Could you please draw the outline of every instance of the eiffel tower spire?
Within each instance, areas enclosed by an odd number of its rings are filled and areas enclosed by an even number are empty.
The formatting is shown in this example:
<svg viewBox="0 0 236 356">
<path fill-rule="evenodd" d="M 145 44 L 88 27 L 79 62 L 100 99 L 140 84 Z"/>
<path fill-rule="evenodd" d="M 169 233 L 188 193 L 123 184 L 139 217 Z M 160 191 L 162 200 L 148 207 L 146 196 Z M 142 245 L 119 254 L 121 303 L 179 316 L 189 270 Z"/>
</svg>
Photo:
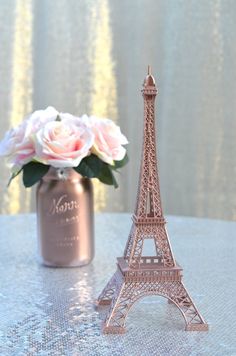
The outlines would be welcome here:
<svg viewBox="0 0 236 356">
<path fill-rule="evenodd" d="M 135 267 L 140 266 L 140 263 L 146 263 L 141 259 L 142 255 L 143 243 L 145 239 L 153 239 L 156 251 L 156 264 L 171 267 L 175 266 L 175 262 L 165 226 L 165 220 L 162 212 L 160 192 L 157 163 L 155 125 L 155 98 L 157 94 L 157 89 L 155 84 L 155 80 L 150 71 L 150 67 L 148 67 L 148 73 L 143 84 L 142 94 L 144 99 L 144 120 L 142 156 L 136 205 L 135 212 L 133 216 L 133 224 L 126 246 L 123 257 L 127 260 L 129 267 Z"/>
<path fill-rule="evenodd" d="M 125 319 L 133 303 L 145 296 L 152 295 L 157 295 L 165 297 L 179 308 L 185 320 L 186 326 L 186 330 L 191 330 L 204 331 L 208 330 L 208 326 L 200 314 L 183 284 L 182 279 L 182 268 L 178 265 L 174 259 L 166 229 L 161 204 L 156 154 L 154 105 L 157 92 L 154 79 L 148 67 L 148 74 L 145 79 L 142 91 L 144 99 L 144 134 L 141 167 L 136 207 L 135 212 L 132 218 L 133 222 L 124 253 L 123 257 L 118 258 L 117 270 L 105 287 L 98 298 L 97 305 L 110 305 L 110 307 L 103 325 L 103 331 L 106 333 L 125 333 Z M 154 256 L 142 256 L 143 245 L 144 239 L 153 239 L 155 243 L 156 252 Z"/>
<path fill-rule="evenodd" d="M 142 93 L 144 100 L 144 119 L 143 142 L 141 166 L 140 172 L 139 185 L 135 214 L 137 218 L 145 217 L 162 217 L 162 210 L 161 203 L 159 182 L 157 166 L 156 146 L 155 129 L 155 98 L 157 94 L 157 90 L 154 77 L 151 74 L 151 69 L 148 65 L 148 74 L 145 79 L 143 85 Z"/>
</svg>

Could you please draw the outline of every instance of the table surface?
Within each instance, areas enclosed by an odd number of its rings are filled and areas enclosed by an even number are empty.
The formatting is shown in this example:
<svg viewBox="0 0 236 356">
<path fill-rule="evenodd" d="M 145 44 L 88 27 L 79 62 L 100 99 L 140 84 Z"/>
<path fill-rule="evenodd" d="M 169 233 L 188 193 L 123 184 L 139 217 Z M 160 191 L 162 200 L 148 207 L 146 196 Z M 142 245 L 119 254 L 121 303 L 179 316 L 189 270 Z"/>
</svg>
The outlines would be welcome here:
<svg viewBox="0 0 236 356">
<path fill-rule="evenodd" d="M 0 355 L 50 355 L 87 355 L 114 355 L 138 355 L 176 355 L 180 356 L 191 355 L 220 355 L 236 355 L 236 305 L 235 301 L 236 285 L 235 275 L 236 241 L 236 223 L 232 222 L 184 217 L 166 217 L 169 222 L 167 226 L 175 257 L 184 269 L 184 282 L 199 310 L 210 326 L 209 332 L 184 332 L 184 321 L 179 311 L 174 305 L 168 304 L 164 297 L 146 297 L 134 305 L 127 318 L 127 333 L 123 335 L 102 335 L 101 330 L 101 322 L 105 312 L 96 311 L 93 303 L 99 293 L 116 269 L 116 257 L 121 256 L 131 225 L 130 214 L 104 214 L 96 214 L 96 256 L 91 265 L 80 268 L 47 268 L 37 263 L 36 219 L 35 215 L 0 216 Z"/>
</svg>

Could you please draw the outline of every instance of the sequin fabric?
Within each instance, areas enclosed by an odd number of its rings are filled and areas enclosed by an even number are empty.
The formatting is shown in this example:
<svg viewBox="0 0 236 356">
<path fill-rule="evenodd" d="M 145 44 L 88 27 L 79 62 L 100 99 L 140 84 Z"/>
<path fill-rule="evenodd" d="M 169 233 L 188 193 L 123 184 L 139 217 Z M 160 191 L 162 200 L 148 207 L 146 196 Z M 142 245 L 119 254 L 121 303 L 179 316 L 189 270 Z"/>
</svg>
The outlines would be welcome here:
<svg viewBox="0 0 236 356">
<path fill-rule="evenodd" d="M 135 304 L 127 318 L 127 333 L 123 335 L 102 335 L 100 326 L 105 314 L 106 308 L 96 311 L 94 307 L 94 301 L 116 268 L 116 257 L 122 255 L 131 225 L 130 214 L 97 214 L 96 219 L 96 257 L 91 265 L 81 268 L 46 268 L 37 262 L 36 215 L 0 216 L 0 356 L 14 355 L 47 356 L 61 355 L 82 356 L 127 356 L 153 355 L 168 356 L 197 356 L 201 355 L 236 356 L 236 313 L 235 303 L 236 281 L 234 277 L 235 270 L 236 244 L 235 234 L 236 230 L 236 223 L 223 221 L 169 216 L 167 225 L 174 254 L 177 260 L 184 267 L 184 282 L 197 306 L 209 324 L 210 332 L 184 332 L 184 321 L 177 308 L 161 297 L 148 297 Z"/>
</svg>

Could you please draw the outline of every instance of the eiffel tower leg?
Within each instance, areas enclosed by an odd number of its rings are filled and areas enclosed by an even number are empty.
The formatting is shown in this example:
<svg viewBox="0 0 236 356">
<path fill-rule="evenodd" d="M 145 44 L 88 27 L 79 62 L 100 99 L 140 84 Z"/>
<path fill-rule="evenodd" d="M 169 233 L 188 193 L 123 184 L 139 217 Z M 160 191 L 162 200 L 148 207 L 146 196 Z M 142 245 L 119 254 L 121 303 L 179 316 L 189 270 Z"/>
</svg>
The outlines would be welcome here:
<svg viewBox="0 0 236 356">
<path fill-rule="evenodd" d="M 168 295 L 174 303 L 175 303 L 182 313 L 184 317 L 186 323 L 186 327 L 185 330 L 188 331 L 206 331 L 208 330 L 208 326 L 200 314 L 188 293 L 182 282 L 177 282 L 173 284 L 169 291 Z"/>
<path fill-rule="evenodd" d="M 105 287 L 102 291 L 97 300 L 96 303 L 97 306 L 106 305 L 110 305 L 111 302 L 116 289 L 116 284 L 117 272 L 115 272 L 115 273 L 109 281 Z"/>
<path fill-rule="evenodd" d="M 107 334 L 111 333 L 112 334 L 120 334 L 125 333 L 126 329 L 125 328 L 125 319 L 128 313 L 129 309 L 132 304 L 131 301 L 132 291 L 123 280 L 122 275 L 119 283 L 117 284 L 115 293 L 112 300 L 108 313 L 105 320 L 103 324 L 103 332 Z"/>
<path fill-rule="evenodd" d="M 173 267 L 175 264 L 174 258 L 172 253 L 170 244 L 167 238 L 167 232 L 164 225 L 160 225 L 158 229 L 158 234 L 156 234 L 155 239 L 155 244 L 157 253 L 158 255 L 158 251 L 161 251 L 162 253 L 162 261 L 165 267 Z"/>
<path fill-rule="evenodd" d="M 131 229 L 126 245 L 124 252 L 124 257 L 129 257 L 131 252 L 132 247 L 135 235 L 135 225 L 133 224 L 131 228 Z"/>
<path fill-rule="evenodd" d="M 136 230 L 133 240 L 133 245 L 131 249 L 129 258 L 128 263 L 131 268 L 135 268 L 139 267 L 140 263 L 141 256 L 142 252 L 143 244 L 143 235 L 139 232 Z"/>
</svg>

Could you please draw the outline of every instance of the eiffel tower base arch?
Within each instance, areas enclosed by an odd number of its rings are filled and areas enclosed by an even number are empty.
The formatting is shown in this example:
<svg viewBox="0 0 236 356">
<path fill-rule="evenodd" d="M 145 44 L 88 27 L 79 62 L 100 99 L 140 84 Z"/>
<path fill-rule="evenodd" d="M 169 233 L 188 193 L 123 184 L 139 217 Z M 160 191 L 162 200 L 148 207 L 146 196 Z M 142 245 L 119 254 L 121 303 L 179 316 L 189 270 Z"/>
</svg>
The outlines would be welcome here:
<svg viewBox="0 0 236 356">
<path fill-rule="evenodd" d="M 100 295 L 97 301 L 97 306 L 105 305 L 109 305 L 109 309 L 103 323 L 102 328 L 104 333 L 121 334 L 126 332 L 125 321 L 130 309 L 135 302 L 144 297 L 154 295 L 162 296 L 168 299 L 168 302 L 175 304 L 180 311 L 185 321 L 185 331 L 207 331 L 208 327 L 198 311 L 181 280 L 181 275 L 179 274 L 180 278 L 176 278 L 177 273 L 166 275 L 158 274 L 153 278 L 131 278 L 124 272 L 118 266 L 117 270 Z"/>
</svg>

